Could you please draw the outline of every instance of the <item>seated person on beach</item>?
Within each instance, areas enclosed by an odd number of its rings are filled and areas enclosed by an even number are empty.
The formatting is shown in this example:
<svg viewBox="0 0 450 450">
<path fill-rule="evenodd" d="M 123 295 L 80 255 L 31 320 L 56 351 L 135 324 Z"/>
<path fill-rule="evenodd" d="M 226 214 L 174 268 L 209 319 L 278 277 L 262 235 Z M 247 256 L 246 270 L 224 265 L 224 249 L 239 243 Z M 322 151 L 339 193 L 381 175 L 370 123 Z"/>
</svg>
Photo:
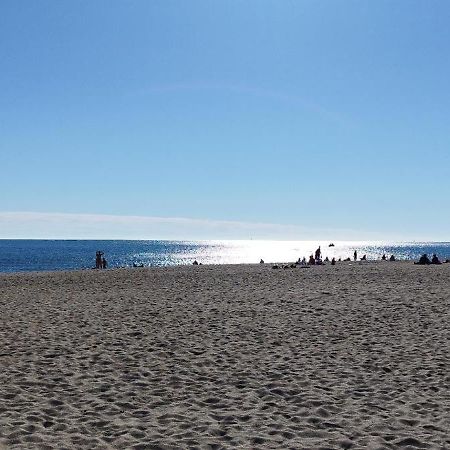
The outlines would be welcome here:
<svg viewBox="0 0 450 450">
<path fill-rule="evenodd" d="M 325 257 L 324 261 L 327 262 L 329 262 L 329 260 L 328 256 L 326 257 Z"/>
<path fill-rule="evenodd" d="M 331 265 L 335 265 L 336 263 L 336 261 L 334 257 L 333 257 L 331 261 Z"/>
<path fill-rule="evenodd" d="M 367 259 L 366 253 L 365 256 L 364 254 L 361 258 L 361 261 L 366 261 Z"/>
<path fill-rule="evenodd" d="M 396 261 L 395 256 L 393 255 L 391 255 L 389 259 L 389 261 Z"/>
<path fill-rule="evenodd" d="M 198 264 L 197 260 L 194 260 L 193 265 L 198 265 Z"/>
<path fill-rule="evenodd" d="M 262 259 L 260 259 L 260 264 L 264 264 L 264 260 Z"/>
<path fill-rule="evenodd" d="M 431 262 L 427 255 L 428 254 L 424 254 L 420 257 L 419 261 L 414 263 L 414 264 L 421 265 L 427 265 L 431 264 Z"/>
<path fill-rule="evenodd" d="M 388 258 L 386 256 L 384 253 L 381 259 L 384 261 Z"/>
<path fill-rule="evenodd" d="M 442 264 L 440 260 L 439 259 L 436 254 L 433 254 L 431 261 L 431 264 Z"/>
<path fill-rule="evenodd" d="M 301 258 L 299 257 L 296 263 L 298 265 L 302 266 L 306 266 L 307 264 L 306 258 L 305 257 Z"/>
<path fill-rule="evenodd" d="M 315 265 L 315 260 L 313 255 L 311 255 L 308 262 L 309 265 Z"/>
<path fill-rule="evenodd" d="M 347 262 L 352 260 L 351 259 L 350 257 L 349 257 L 343 260 Z"/>
</svg>

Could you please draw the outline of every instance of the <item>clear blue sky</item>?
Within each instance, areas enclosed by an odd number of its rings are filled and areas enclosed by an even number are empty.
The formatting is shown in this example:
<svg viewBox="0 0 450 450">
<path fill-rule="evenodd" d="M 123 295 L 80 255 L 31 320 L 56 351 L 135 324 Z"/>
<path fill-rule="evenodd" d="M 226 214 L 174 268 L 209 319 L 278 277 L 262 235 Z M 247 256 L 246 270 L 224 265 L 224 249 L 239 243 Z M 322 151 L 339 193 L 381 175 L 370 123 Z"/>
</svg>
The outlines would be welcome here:
<svg viewBox="0 0 450 450">
<path fill-rule="evenodd" d="M 11 217 L 5 212 L 28 212 L 201 219 L 218 222 L 268 223 L 317 230 L 327 229 L 350 230 L 338 236 L 356 240 L 373 232 L 382 237 L 448 240 L 450 217 L 450 25 L 450 3 L 446 0 L 427 1 L 403 0 L 330 0 L 118 1 L 110 0 L 58 1 L 0 1 L 0 237 L 13 237 Z M 24 234 L 33 237 L 33 215 L 20 225 Z M 72 234 L 69 221 L 64 226 L 69 238 Z M 279 228 L 272 237 L 284 239 Z M 163 224 L 157 237 L 165 237 Z M 180 238 L 189 237 L 180 227 Z M 222 237 L 213 233 L 204 237 Z"/>
</svg>

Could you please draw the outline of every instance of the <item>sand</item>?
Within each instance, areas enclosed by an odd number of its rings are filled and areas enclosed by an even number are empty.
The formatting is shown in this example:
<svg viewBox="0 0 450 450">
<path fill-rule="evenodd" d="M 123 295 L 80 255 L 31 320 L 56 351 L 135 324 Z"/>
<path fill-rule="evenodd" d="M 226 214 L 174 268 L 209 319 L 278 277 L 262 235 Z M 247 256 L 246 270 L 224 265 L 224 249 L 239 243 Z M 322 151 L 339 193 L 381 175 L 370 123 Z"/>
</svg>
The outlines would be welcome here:
<svg viewBox="0 0 450 450">
<path fill-rule="evenodd" d="M 450 449 L 450 265 L 424 267 L 402 262 L 388 263 L 341 263 L 336 266 L 273 270 L 270 265 L 209 266 L 0 275 L 0 447 L 40 449 L 185 449 L 257 448 L 280 449 Z"/>
</svg>

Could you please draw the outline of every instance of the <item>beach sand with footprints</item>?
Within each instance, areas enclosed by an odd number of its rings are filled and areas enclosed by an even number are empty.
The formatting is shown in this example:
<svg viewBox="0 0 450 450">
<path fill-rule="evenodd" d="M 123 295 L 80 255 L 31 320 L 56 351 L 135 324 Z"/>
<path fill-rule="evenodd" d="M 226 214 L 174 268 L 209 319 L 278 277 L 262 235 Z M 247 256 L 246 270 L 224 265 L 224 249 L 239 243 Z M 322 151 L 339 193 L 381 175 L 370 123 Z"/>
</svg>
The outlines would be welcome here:
<svg viewBox="0 0 450 450">
<path fill-rule="evenodd" d="M 251 265 L 125 269 L 0 275 L 0 447 L 39 449 L 216 449 L 227 448 L 256 449 L 450 449 L 450 265 L 420 267 L 409 262 L 381 263 L 339 263 L 335 266 L 273 270 L 269 264 Z"/>
</svg>

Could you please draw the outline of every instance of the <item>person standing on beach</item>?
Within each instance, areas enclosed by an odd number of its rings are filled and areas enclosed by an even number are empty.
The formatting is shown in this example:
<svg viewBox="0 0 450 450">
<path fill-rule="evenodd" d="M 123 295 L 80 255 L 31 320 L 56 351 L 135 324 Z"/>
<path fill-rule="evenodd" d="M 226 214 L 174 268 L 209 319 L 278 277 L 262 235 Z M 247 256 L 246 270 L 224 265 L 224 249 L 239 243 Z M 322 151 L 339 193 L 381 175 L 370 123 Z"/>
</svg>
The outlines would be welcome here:
<svg viewBox="0 0 450 450">
<path fill-rule="evenodd" d="M 95 266 L 96 269 L 99 269 L 101 266 L 101 256 L 99 251 L 96 251 Z"/>
<path fill-rule="evenodd" d="M 107 267 L 107 261 L 103 256 L 102 261 L 102 269 L 106 269 Z"/>
<path fill-rule="evenodd" d="M 355 249 L 354 254 L 354 261 L 358 260 L 357 259 L 357 252 Z"/>
<path fill-rule="evenodd" d="M 315 260 L 319 260 L 321 257 L 321 252 L 320 245 L 317 250 L 315 252 Z"/>
<path fill-rule="evenodd" d="M 96 251 L 96 269 L 101 269 L 102 267 L 102 260 L 103 252 L 99 251 Z"/>
</svg>

